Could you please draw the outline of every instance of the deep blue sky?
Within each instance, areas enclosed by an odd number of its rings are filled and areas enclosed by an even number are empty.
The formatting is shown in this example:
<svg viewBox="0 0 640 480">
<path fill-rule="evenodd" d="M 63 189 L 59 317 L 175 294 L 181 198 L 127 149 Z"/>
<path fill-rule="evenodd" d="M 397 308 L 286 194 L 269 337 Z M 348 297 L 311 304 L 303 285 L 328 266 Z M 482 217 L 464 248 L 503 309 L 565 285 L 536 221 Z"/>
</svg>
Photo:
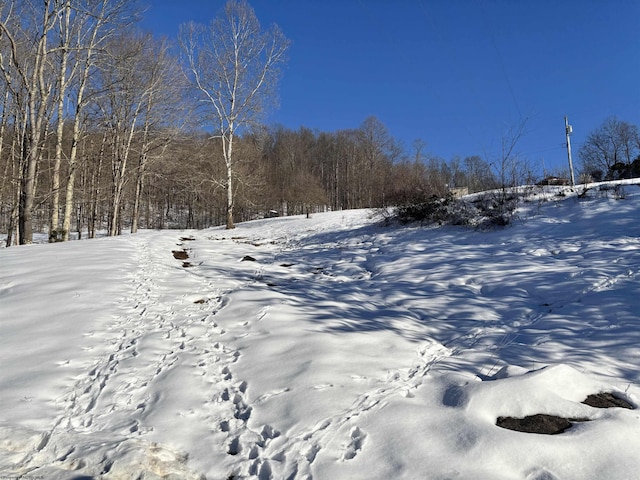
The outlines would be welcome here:
<svg viewBox="0 0 640 480">
<path fill-rule="evenodd" d="M 264 27 L 276 22 L 292 42 L 288 62 L 280 87 L 280 108 L 270 115 L 266 122 L 296 129 L 301 126 L 327 131 L 358 127 L 367 116 L 375 115 L 410 152 L 415 138 L 426 142 L 428 152 L 448 160 L 455 156 L 480 155 L 490 161 L 499 154 L 502 137 L 527 117 L 526 131 L 516 149 L 540 169 L 567 166 L 563 115 L 568 115 L 574 131 L 572 142 L 575 161 L 578 149 L 586 135 L 611 115 L 640 126 L 640 0 L 249 0 Z M 149 5 L 142 27 L 175 39 L 179 24 L 191 20 L 207 24 L 224 7 L 225 0 L 145 0 Z"/>
</svg>

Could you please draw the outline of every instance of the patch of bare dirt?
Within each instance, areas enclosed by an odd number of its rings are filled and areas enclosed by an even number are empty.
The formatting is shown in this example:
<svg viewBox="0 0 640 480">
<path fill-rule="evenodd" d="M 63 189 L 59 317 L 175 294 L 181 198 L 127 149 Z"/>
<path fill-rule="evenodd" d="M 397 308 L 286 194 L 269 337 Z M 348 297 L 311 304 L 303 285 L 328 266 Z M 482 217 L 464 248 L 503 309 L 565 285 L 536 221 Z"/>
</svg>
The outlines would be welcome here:
<svg viewBox="0 0 640 480">
<path fill-rule="evenodd" d="M 184 250 L 174 250 L 173 252 L 172 250 L 173 257 L 178 260 L 185 260 L 189 258 L 189 257 L 188 253 Z"/>
</svg>

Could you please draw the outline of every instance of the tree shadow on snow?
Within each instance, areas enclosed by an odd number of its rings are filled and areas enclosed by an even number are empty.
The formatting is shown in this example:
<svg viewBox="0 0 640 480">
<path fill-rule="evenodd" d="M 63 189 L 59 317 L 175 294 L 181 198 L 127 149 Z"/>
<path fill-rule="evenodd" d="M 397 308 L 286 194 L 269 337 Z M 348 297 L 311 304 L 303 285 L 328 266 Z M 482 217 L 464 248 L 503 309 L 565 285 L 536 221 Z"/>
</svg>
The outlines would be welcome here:
<svg viewBox="0 0 640 480">
<path fill-rule="evenodd" d="M 502 232 L 495 235 L 460 229 L 432 230 L 427 236 L 423 230 L 368 226 L 351 231 L 310 235 L 276 259 L 280 270 L 264 269 L 265 282 L 284 295 L 320 330 L 330 333 L 389 331 L 412 341 L 435 340 L 456 351 L 458 365 L 485 372 L 505 364 L 536 368 L 546 364 L 565 363 L 600 365 L 602 372 L 636 382 L 640 379 L 636 366 L 640 361 L 640 330 L 636 311 L 640 311 L 640 292 L 633 268 L 640 258 L 637 245 L 622 254 L 622 261 L 611 263 L 611 244 L 584 241 L 579 235 L 566 237 L 559 247 L 554 237 L 524 239 Z"/>
</svg>

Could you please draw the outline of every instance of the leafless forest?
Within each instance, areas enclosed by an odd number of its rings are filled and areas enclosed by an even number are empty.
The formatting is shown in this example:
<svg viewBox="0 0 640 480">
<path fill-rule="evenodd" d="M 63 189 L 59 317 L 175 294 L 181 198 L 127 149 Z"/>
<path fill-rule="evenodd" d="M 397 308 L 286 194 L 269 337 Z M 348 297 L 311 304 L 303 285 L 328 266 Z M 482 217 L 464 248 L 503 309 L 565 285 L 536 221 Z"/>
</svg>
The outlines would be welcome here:
<svg viewBox="0 0 640 480">
<path fill-rule="evenodd" d="M 287 215 L 320 211 L 396 205 L 442 195 L 455 186 L 470 192 L 533 180 L 533 174 L 513 147 L 524 130 L 522 125 L 503 141 L 503 150 L 493 158 L 474 156 L 444 160 L 430 156 L 423 140 L 405 146 L 392 137 L 383 123 L 373 115 L 352 129 L 324 132 L 302 127 L 292 129 L 265 123 L 266 115 L 277 103 L 277 86 L 289 42 L 277 26 L 262 28 L 247 2 L 231 0 L 210 25 L 183 24 L 178 39 L 161 39 L 140 30 L 137 24 L 144 12 L 131 0 L 8 0 L 0 2 L 0 229 L 7 245 L 32 243 L 34 232 L 48 232 L 50 241 L 95 237 L 99 231 L 112 235 L 141 228 L 200 228 L 248 220 L 272 214 Z M 586 171 L 610 175 L 616 159 L 599 168 L 600 157 L 596 147 Z M 637 127 L 626 124 L 631 129 L 626 166 L 631 164 L 638 154 Z"/>
</svg>

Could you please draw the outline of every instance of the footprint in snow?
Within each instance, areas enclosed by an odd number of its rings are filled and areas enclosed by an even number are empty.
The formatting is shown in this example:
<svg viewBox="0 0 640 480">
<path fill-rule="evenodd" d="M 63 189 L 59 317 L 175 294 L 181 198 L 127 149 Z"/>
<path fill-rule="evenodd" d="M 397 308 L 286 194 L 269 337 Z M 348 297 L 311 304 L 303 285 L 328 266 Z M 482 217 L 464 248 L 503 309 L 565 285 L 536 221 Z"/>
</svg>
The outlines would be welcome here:
<svg viewBox="0 0 640 480">
<path fill-rule="evenodd" d="M 251 415 L 252 411 L 252 407 L 248 405 L 243 401 L 242 397 L 238 393 L 234 397 L 233 402 L 235 406 L 235 410 L 234 415 L 235 418 L 244 422 L 248 421 Z"/>
<path fill-rule="evenodd" d="M 353 459 L 362 448 L 366 439 L 367 435 L 358 427 L 354 427 L 351 431 L 349 437 L 349 442 L 346 448 L 346 450 L 343 456 L 343 460 L 349 460 Z"/>
</svg>

